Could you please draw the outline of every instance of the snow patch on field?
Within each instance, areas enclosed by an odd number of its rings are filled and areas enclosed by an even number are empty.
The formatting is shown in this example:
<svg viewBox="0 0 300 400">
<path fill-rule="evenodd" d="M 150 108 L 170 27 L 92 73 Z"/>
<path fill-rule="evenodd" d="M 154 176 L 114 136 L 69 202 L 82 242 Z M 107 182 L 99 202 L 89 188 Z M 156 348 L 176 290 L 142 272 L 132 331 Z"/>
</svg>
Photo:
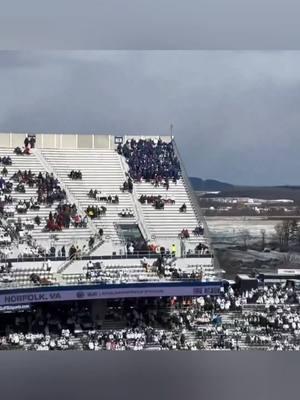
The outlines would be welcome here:
<svg viewBox="0 0 300 400">
<path fill-rule="evenodd" d="M 261 230 L 265 230 L 265 237 L 266 241 L 270 240 L 274 237 L 275 233 L 275 225 L 280 221 L 276 220 L 268 220 L 260 218 L 256 218 L 234 217 L 230 218 L 218 217 L 207 217 L 206 219 L 212 240 L 215 243 L 227 243 L 237 244 L 242 242 L 242 237 L 243 231 L 247 230 L 250 235 L 250 241 L 256 241 L 261 239 Z"/>
</svg>

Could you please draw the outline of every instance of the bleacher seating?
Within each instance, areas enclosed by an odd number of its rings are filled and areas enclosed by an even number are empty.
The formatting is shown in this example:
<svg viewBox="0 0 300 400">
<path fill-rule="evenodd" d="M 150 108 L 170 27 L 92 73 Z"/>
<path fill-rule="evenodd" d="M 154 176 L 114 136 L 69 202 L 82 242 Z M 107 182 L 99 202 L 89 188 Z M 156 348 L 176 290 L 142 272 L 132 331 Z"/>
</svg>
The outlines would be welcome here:
<svg viewBox="0 0 300 400">
<path fill-rule="evenodd" d="M 4 273 L 0 274 L 0 287 L 5 287 L 9 284 L 11 286 L 28 286 L 33 284 L 30 278 L 31 275 L 34 274 L 38 275 L 41 279 L 45 279 L 49 280 L 54 284 L 58 284 L 61 282 L 58 278 L 57 271 L 62 262 L 60 261 L 53 261 L 50 263 L 51 267 L 50 271 L 47 267 L 47 260 L 43 261 L 27 262 L 22 261 L 13 263 L 10 273 Z"/>
<path fill-rule="evenodd" d="M 14 262 L 12 268 L 12 273 L 22 272 L 27 273 L 39 272 L 47 270 L 46 269 L 45 264 L 47 260 L 43 261 L 27 262 Z M 51 270 L 52 272 L 56 272 L 62 262 L 60 261 L 51 261 Z"/>
<path fill-rule="evenodd" d="M 136 190 L 138 196 L 151 194 L 155 196 L 161 195 L 163 199 L 166 196 L 173 198 L 175 200 L 175 204 L 165 204 L 164 209 L 155 209 L 155 207 L 150 204 L 142 204 L 142 211 L 144 215 L 144 220 L 148 226 L 150 232 L 158 238 L 177 238 L 182 229 L 188 229 L 190 236 L 189 242 L 197 244 L 201 241 L 205 242 L 204 237 L 195 236 L 191 233 L 197 227 L 197 220 L 189 198 L 182 179 L 180 179 L 176 184 L 172 182 L 170 184 L 169 190 L 162 186 L 155 187 L 150 183 L 144 182 L 135 184 Z M 179 209 L 185 202 L 187 209 L 185 213 L 180 213 Z"/>
<path fill-rule="evenodd" d="M 18 240 L 18 253 L 6 242 L 5 229 L 0 234 L 0 252 L 3 258 L 36 256 L 37 251 L 28 241 L 28 235 L 33 238 L 36 244 L 48 249 L 54 245 L 58 251 L 64 244 L 68 258 L 68 248 L 73 244 L 81 250 L 83 245 L 87 246 L 88 240 L 102 229 L 104 242 L 94 237 L 95 248 L 90 254 L 94 256 L 107 256 L 131 254 L 129 243 L 135 240 L 136 226 L 138 225 L 142 235 L 151 249 L 155 247 L 159 253 L 159 246 L 164 246 L 168 251 L 176 242 L 176 256 L 179 257 L 184 254 L 183 247 L 186 252 L 194 251 L 199 242 L 207 244 L 207 239 L 202 235 L 194 235 L 193 230 L 201 225 L 193 204 L 190 188 L 181 176 L 177 159 L 176 163 L 177 173 L 169 180 L 168 189 L 162 184 L 155 185 L 142 179 L 134 182 L 132 191 L 122 190 L 124 182 L 128 179 L 129 169 L 126 158 L 112 147 L 103 149 L 71 149 L 45 148 L 37 143 L 37 148 L 31 150 L 31 155 L 16 155 L 12 148 L 0 148 L 0 157 L 10 155 L 13 164 L 6 166 L 8 172 L 6 180 L 18 171 L 30 170 L 35 174 L 53 173 L 66 193 L 68 202 L 75 203 L 79 214 L 83 216 L 88 206 L 104 206 L 107 210 L 97 217 L 90 219 L 86 228 L 76 228 L 71 224 L 69 229 L 60 231 L 48 232 L 44 230 L 49 212 L 55 213 L 58 202 L 49 207 L 41 203 L 39 210 L 28 209 L 25 214 L 14 211 L 16 204 L 21 200 L 37 199 L 37 188 L 25 185 L 26 193 L 12 191 L 13 202 L 6 210 L 12 215 L 6 220 L 16 222 L 18 218 L 27 226 L 24 240 Z M 111 282 L 118 280 L 118 273 L 122 272 L 124 281 L 154 281 L 168 279 L 173 274 L 167 271 L 164 277 L 153 269 L 146 271 L 141 264 L 141 259 L 112 259 L 105 261 L 107 275 L 111 273 Z M 57 268 L 63 283 L 77 282 L 80 276 L 81 282 L 86 273 L 86 260 L 66 260 L 60 262 Z M 203 249 L 202 259 L 186 259 L 179 269 L 188 275 L 201 267 L 204 279 L 211 279 L 214 275 L 211 256 L 205 257 Z M 164 204 L 164 209 L 157 209 L 151 204 L 138 202 L 141 195 L 161 196 L 163 200 L 167 198 L 173 200 Z M 37 271 L 44 275 L 46 271 L 39 271 L 38 263 L 14 272 L 16 279 L 23 283 L 28 281 L 30 273 Z M 132 225 L 132 239 L 124 238 L 120 225 Z M 106 202 L 98 197 L 118 195 L 119 202 Z M 182 229 L 188 229 L 190 237 L 182 243 L 179 238 Z M 97 190 L 98 194 L 96 199 L 89 197 L 90 190 Z M 72 170 L 78 172 L 79 179 L 71 179 L 70 174 Z M 39 226 L 33 221 L 36 216 L 40 216 L 41 222 Z M 185 203 L 186 211 L 181 213 L 179 209 Z"/>
<path fill-rule="evenodd" d="M 200 225 L 192 204 L 187 184 L 181 176 L 180 179 L 175 183 L 169 179 L 169 186 L 168 190 L 164 185 L 155 186 L 155 185 L 142 179 L 138 182 L 134 182 L 134 191 L 136 195 L 136 202 L 142 195 L 147 196 L 151 195 L 156 196 L 161 196 L 162 200 L 167 198 L 173 200 L 173 204 L 169 203 L 165 204 L 164 209 L 157 209 L 151 204 L 144 203 L 139 206 L 142 214 L 141 217 L 151 237 L 155 238 L 156 242 L 165 244 L 173 241 L 178 238 L 183 229 L 187 229 L 190 236 L 186 243 L 186 250 L 194 250 L 195 246 L 200 243 L 207 244 L 207 239 L 202 235 L 194 235 L 193 230 Z M 125 173 L 131 173 L 125 157 L 123 155 L 119 155 Z M 179 212 L 179 208 L 184 204 L 186 205 L 186 212 Z"/>
<path fill-rule="evenodd" d="M 51 207 L 47 207 L 44 205 L 40 205 L 40 210 L 33 210 L 29 209 L 25 214 L 14 213 L 14 217 L 9 220 L 17 220 L 19 216 L 22 222 L 29 220 L 33 221 L 34 217 L 38 215 L 41 219 L 41 223 L 39 226 L 34 223 L 34 229 L 30 231 L 31 236 L 37 241 L 42 244 L 49 246 L 53 232 L 44 232 L 43 229 L 46 224 L 46 220 L 51 210 L 54 214 L 57 203 L 54 203 Z M 10 178 L 13 174 L 19 170 L 23 171 L 26 170 L 30 170 L 37 175 L 40 172 L 44 173 L 46 172 L 43 166 L 35 155 L 34 152 L 30 155 L 19 156 L 14 154 L 12 148 L 8 149 L 1 148 L 0 151 L 0 157 L 8 155 L 12 158 L 12 165 L 6 166 L 8 173 L 7 178 Z M 81 242 L 88 238 L 91 234 L 88 228 L 76 228 L 71 225 L 69 229 L 65 229 L 59 232 L 55 232 L 56 241 L 58 245 L 67 244 L 76 241 L 80 238 Z M 15 191 L 11 194 L 14 200 L 14 206 L 21 200 L 29 199 L 32 197 L 37 198 L 36 188 L 31 188 L 27 185 L 25 186 L 26 192 L 22 193 Z"/>
<path fill-rule="evenodd" d="M 121 192 L 120 188 L 124 182 L 125 176 L 124 172 L 121 167 L 119 156 L 114 150 L 105 149 L 97 150 L 93 149 L 85 150 L 61 150 L 43 149 L 42 154 L 51 165 L 59 177 L 66 185 L 73 195 L 78 199 L 80 205 L 84 210 L 89 205 L 104 205 L 107 209 L 106 214 L 98 218 L 93 219 L 93 223 L 99 228 L 103 229 L 105 238 L 109 240 L 117 246 L 122 243 L 122 238 L 118 233 L 117 224 L 124 223 L 124 219 L 119 215 L 124 208 L 134 209 L 131 194 Z M 118 195 L 119 199 L 119 204 L 101 202 L 87 197 L 90 189 L 96 190 L 109 195 Z M 71 180 L 68 175 L 72 169 L 80 170 L 82 173 L 82 180 Z M 126 223 L 136 223 L 136 217 L 126 220 Z"/>
<path fill-rule="evenodd" d="M 147 272 L 142 265 L 142 259 L 135 259 L 125 258 L 123 259 L 111 259 L 97 260 L 93 259 L 93 263 L 101 262 L 103 266 L 103 269 L 112 279 L 116 273 L 126 274 L 127 278 L 126 282 L 147 281 L 163 281 L 171 279 L 171 274 L 167 274 L 163 277 L 158 277 L 157 268 L 151 266 L 156 259 L 147 259 L 149 266 Z M 188 259 L 178 258 L 174 265 L 182 270 L 180 271 L 190 274 L 194 271 L 194 272 L 202 270 L 203 276 L 203 280 L 207 280 L 213 278 L 215 274 L 214 269 L 210 258 L 198 259 L 193 259 L 193 263 Z M 69 283 L 78 283 L 78 279 L 86 281 L 85 276 L 88 269 L 87 266 L 89 260 L 74 260 L 64 271 L 62 277 Z"/>
</svg>

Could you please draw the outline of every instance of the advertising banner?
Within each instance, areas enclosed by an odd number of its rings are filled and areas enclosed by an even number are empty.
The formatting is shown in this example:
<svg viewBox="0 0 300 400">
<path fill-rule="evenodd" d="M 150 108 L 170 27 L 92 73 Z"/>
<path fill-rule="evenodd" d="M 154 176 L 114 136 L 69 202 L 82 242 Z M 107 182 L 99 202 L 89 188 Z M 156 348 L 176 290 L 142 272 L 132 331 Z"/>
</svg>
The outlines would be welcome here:
<svg viewBox="0 0 300 400">
<path fill-rule="evenodd" d="M 13 305 L 1 305 L 0 308 L 0 313 L 10 313 L 22 311 L 27 311 L 31 309 L 31 305 L 29 304 L 17 304 Z"/>
<path fill-rule="evenodd" d="M 139 297 L 158 297 L 181 296 L 192 296 L 215 295 L 219 294 L 220 290 L 220 284 L 212 284 L 203 286 L 202 285 L 162 286 L 142 286 L 103 288 L 92 287 L 88 288 L 68 288 L 52 288 L 31 290 L 6 291 L 3 295 L 0 291 L 0 306 L 20 304 L 25 304 L 41 302 L 66 301 L 75 300 L 104 299 Z"/>
<path fill-rule="evenodd" d="M 278 269 L 278 275 L 300 275 L 300 269 Z"/>
</svg>

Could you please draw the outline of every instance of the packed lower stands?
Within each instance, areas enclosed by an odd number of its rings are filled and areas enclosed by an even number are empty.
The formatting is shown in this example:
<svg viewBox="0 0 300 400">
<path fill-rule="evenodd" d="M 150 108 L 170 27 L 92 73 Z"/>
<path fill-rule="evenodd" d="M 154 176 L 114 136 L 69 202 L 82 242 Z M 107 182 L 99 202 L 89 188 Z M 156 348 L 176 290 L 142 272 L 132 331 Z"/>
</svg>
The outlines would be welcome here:
<svg viewBox="0 0 300 400">
<path fill-rule="evenodd" d="M 259 289 L 242 292 L 235 291 L 231 288 L 224 290 L 218 297 L 200 297 L 156 299 L 127 299 L 110 301 L 93 315 L 92 304 L 83 302 L 67 303 L 54 306 L 50 304 L 40 306 L 34 305 L 30 311 L 26 310 L 17 314 L 3 314 L 0 319 L 0 349 L 45 350 L 62 350 L 81 349 L 94 351 L 101 350 L 243 350 L 247 349 L 264 350 L 300 350 L 300 293 L 292 286 L 283 284 L 259 287 Z"/>
</svg>

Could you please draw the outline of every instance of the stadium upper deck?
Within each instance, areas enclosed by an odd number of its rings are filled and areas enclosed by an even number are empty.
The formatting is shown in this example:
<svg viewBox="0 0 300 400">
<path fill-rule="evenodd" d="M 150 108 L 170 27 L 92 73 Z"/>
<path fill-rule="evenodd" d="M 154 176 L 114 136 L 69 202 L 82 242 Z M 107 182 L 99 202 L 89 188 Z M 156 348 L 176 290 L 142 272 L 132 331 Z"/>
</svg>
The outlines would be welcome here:
<svg viewBox="0 0 300 400">
<path fill-rule="evenodd" d="M 0 188 L 1 219 L 0 252 L 4 264 L 0 278 L 5 285 L 22 286 L 45 284 L 55 283 L 62 285 L 92 282 L 110 283 L 151 282 L 188 279 L 214 279 L 213 259 L 206 226 L 188 180 L 173 137 L 155 137 L 61 134 L 37 134 L 33 149 L 27 134 L 3 133 L 0 137 L 0 155 L 3 166 Z M 52 259 L 52 265 L 42 263 L 47 259 Z M 24 262 L 24 258 L 37 261 Z M 11 269 L 9 260 L 14 261 Z"/>
</svg>

